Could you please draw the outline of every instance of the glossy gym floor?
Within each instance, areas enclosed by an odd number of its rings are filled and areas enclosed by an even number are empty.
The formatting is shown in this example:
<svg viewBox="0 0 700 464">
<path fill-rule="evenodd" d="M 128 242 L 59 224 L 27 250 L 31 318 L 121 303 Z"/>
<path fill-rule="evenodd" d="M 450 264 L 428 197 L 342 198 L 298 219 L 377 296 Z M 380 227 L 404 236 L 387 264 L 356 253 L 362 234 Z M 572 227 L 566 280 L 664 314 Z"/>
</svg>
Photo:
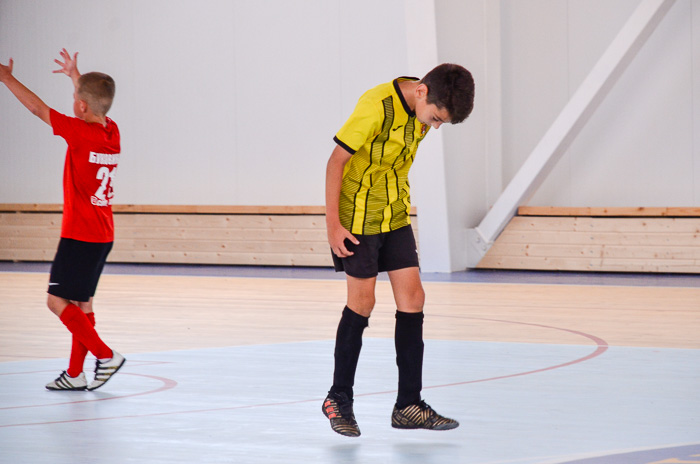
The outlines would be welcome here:
<svg viewBox="0 0 700 464">
<path fill-rule="evenodd" d="M 71 334 L 44 306 L 49 263 L 0 263 L 0 463 L 101 463 L 516 463 L 521 464 L 700 463 L 700 277 L 688 275 L 593 274 L 484 271 L 422 275 L 427 296 L 425 329 L 424 398 L 436 411 L 460 421 L 460 428 L 447 432 L 393 430 L 389 424 L 397 382 L 393 342 L 393 301 L 387 280 L 377 283 L 377 305 L 365 335 L 356 381 L 355 413 L 363 436 L 346 438 L 332 432 L 320 406 L 330 384 L 333 364 L 333 339 L 345 298 L 344 278 L 327 269 L 256 268 L 252 267 L 107 265 L 95 299 L 97 329 L 105 342 L 128 358 L 125 367 L 102 388 L 93 392 L 49 392 L 43 386 L 67 367 Z M 91 378 L 95 359 L 87 358 L 85 372 Z"/>
</svg>

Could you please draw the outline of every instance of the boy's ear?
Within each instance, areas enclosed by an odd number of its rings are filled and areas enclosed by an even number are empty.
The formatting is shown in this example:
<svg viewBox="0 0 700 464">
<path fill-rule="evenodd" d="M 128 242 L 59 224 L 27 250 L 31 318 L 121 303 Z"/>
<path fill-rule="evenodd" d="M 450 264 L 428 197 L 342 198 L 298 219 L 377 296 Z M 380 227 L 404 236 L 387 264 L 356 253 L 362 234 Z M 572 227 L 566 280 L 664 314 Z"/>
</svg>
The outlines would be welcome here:
<svg viewBox="0 0 700 464">
<path fill-rule="evenodd" d="M 424 83 L 420 83 L 415 89 L 415 96 L 422 99 L 427 97 L 428 91 L 428 87 Z"/>
<path fill-rule="evenodd" d="M 84 100 L 78 100 L 79 106 L 82 113 L 83 113 L 87 112 L 88 106 L 86 101 Z"/>
</svg>

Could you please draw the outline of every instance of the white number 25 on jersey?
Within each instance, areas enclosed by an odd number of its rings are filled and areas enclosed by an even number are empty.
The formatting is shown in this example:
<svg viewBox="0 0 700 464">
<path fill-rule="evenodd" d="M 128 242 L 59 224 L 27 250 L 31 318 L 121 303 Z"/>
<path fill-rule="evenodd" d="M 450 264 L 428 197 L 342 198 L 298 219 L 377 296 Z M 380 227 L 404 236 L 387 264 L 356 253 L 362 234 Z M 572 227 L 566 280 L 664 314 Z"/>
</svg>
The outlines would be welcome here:
<svg viewBox="0 0 700 464">
<path fill-rule="evenodd" d="M 96 178 L 102 181 L 94 196 L 101 200 L 107 200 L 106 193 L 107 192 L 110 199 L 113 195 L 113 191 L 111 189 L 107 190 L 111 182 L 113 182 L 117 167 L 114 167 L 110 172 L 110 169 L 103 166 L 97 172 Z"/>
</svg>

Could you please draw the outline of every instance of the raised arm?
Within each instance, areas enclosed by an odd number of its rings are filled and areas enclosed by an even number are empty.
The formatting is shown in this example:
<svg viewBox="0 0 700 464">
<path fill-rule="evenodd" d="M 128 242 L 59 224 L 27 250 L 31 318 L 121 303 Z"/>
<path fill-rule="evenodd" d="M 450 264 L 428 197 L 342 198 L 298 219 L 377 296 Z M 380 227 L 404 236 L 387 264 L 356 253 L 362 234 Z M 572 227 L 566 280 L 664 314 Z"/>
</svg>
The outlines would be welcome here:
<svg viewBox="0 0 700 464">
<path fill-rule="evenodd" d="M 13 61 L 11 58 L 7 66 L 0 64 L 0 80 L 30 112 L 38 117 L 47 124 L 51 126 L 50 115 L 50 109 L 40 98 L 26 87 L 14 77 L 12 73 L 13 69 Z"/>
<path fill-rule="evenodd" d="M 326 220 L 328 239 L 329 243 L 334 254 L 339 257 L 346 257 L 354 254 L 348 251 L 344 243 L 344 239 L 348 239 L 355 244 L 359 244 L 359 241 L 346 229 L 341 225 L 339 217 L 339 207 L 340 193 L 344 166 L 350 159 L 352 155 L 340 146 L 338 144 L 333 151 L 327 165 L 326 180 Z"/>
<path fill-rule="evenodd" d="M 60 51 L 60 55 L 63 61 L 56 59 L 53 61 L 61 67 L 61 69 L 55 70 L 54 69 L 53 73 L 62 73 L 66 75 L 71 78 L 76 89 L 78 88 L 78 80 L 81 75 L 77 68 L 77 61 L 78 51 L 71 57 L 70 53 L 64 48 Z"/>
</svg>

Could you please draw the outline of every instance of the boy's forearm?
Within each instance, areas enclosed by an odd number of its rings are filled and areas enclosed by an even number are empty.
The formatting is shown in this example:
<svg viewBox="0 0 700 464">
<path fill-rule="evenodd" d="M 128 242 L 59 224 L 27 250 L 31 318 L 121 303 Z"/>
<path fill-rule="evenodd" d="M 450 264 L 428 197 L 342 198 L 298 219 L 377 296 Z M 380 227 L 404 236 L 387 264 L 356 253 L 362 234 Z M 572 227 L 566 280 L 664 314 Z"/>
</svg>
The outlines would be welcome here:
<svg viewBox="0 0 700 464">
<path fill-rule="evenodd" d="M 339 210 L 340 188 L 340 184 L 335 174 L 331 170 L 330 164 L 328 167 L 326 179 L 326 222 L 339 222 Z"/>
<path fill-rule="evenodd" d="M 35 94 L 14 77 L 11 75 L 2 81 L 6 86 L 20 102 L 32 113 L 51 126 L 50 117 L 50 108 Z"/>
<path fill-rule="evenodd" d="M 77 91 L 79 87 L 79 86 L 78 82 L 81 75 L 78 71 L 77 68 L 74 68 L 69 77 L 70 77 L 74 85 L 75 90 Z"/>
</svg>

